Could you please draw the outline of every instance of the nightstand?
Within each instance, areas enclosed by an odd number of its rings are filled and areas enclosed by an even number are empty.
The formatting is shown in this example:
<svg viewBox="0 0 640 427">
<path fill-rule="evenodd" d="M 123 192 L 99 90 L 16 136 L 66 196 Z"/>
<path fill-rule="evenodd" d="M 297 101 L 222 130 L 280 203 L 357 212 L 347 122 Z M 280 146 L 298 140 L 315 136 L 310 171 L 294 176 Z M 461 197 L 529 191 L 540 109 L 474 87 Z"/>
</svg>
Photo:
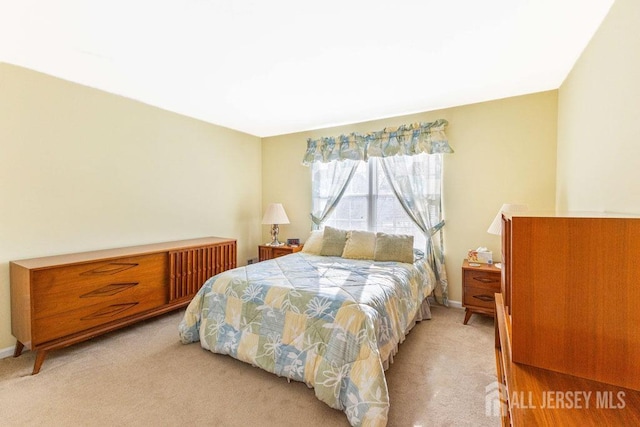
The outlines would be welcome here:
<svg viewBox="0 0 640 427">
<path fill-rule="evenodd" d="M 297 252 L 301 251 L 303 247 L 302 245 L 298 246 L 291 246 L 285 245 L 281 246 L 277 246 L 259 245 L 259 261 L 263 261 L 275 258 Z"/>
<path fill-rule="evenodd" d="M 495 293 L 501 293 L 501 270 L 492 264 L 481 264 L 478 266 L 470 266 L 467 260 L 464 260 L 462 267 L 463 295 L 463 305 L 465 308 L 465 315 L 464 322 L 465 326 L 473 313 L 477 313 L 489 315 L 495 317 Z"/>
</svg>

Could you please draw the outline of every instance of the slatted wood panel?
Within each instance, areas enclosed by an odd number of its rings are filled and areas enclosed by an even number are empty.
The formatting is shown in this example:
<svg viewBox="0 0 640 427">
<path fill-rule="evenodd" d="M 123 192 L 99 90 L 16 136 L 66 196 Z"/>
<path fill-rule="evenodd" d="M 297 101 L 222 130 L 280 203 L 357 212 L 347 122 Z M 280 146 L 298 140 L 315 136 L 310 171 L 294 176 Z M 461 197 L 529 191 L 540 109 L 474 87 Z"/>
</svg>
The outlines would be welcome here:
<svg viewBox="0 0 640 427">
<path fill-rule="evenodd" d="M 237 254 L 236 253 L 236 246 L 235 242 L 228 243 L 222 244 L 216 246 L 216 269 L 215 274 L 218 274 L 222 272 L 236 267 Z"/>
<path fill-rule="evenodd" d="M 262 261 L 268 260 L 273 258 L 272 253 L 272 247 L 268 246 L 259 246 L 259 260 Z"/>
<path fill-rule="evenodd" d="M 202 286 L 208 278 L 225 271 L 236 267 L 236 243 L 234 241 L 205 247 L 189 248 L 177 251 L 170 252 L 170 301 L 192 298 Z"/>
</svg>

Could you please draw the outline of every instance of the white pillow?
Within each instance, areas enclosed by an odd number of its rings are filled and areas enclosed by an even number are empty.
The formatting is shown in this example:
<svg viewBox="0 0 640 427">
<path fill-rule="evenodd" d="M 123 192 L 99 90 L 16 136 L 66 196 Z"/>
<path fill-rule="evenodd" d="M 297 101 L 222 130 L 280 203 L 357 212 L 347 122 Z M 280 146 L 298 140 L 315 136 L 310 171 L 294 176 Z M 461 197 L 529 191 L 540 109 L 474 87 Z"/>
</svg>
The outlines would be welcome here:
<svg viewBox="0 0 640 427">
<path fill-rule="evenodd" d="M 352 230 L 347 233 L 347 240 L 342 255 L 343 258 L 354 259 L 364 259 L 373 260 L 375 251 L 376 239 L 376 233 L 365 231 Z"/>
<path fill-rule="evenodd" d="M 323 237 L 323 230 L 316 230 L 311 232 L 305 243 L 302 249 L 302 252 L 314 255 L 320 255 L 322 247 Z"/>
</svg>

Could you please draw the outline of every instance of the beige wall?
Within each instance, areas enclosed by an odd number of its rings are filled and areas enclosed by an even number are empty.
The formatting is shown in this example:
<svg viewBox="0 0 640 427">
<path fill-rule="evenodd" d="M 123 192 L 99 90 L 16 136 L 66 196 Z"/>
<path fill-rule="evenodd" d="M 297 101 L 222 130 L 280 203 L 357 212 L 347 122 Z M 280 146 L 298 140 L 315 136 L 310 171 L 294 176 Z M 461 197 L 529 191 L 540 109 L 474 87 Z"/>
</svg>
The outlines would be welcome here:
<svg viewBox="0 0 640 427">
<path fill-rule="evenodd" d="M 99 91 L 10 65 L 0 63 L 0 201 L 0 351 L 16 343 L 10 333 L 9 260 L 104 248 L 108 248 L 211 235 L 238 238 L 240 265 L 257 253 L 256 245 L 260 242 L 261 188 L 261 144 L 259 138 L 212 125 Z"/>
<path fill-rule="evenodd" d="M 558 181 L 557 206 L 562 210 L 622 212 L 640 214 L 640 54 L 640 3 L 636 0 L 617 0 L 590 43 L 559 90 L 558 163 Z"/>
<path fill-rule="evenodd" d="M 503 202 L 522 202 L 537 210 L 553 210 L 555 206 L 557 107 L 557 91 L 535 94 L 400 117 L 314 131 L 273 137 L 263 139 L 263 209 L 269 202 L 282 202 L 292 224 L 279 228 L 282 238 L 299 237 L 304 240 L 312 227 L 309 217 L 311 202 L 309 169 L 301 165 L 307 138 L 336 135 L 352 132 L 364 133 L 402 124 L 443 118 L 449 121 L 447 132 L 455 154 L 445 155 L 444 176 L 445 244 L 450 287 L 450 300 L 461 301 L 461 282 L 460 265 L 468 250 L 482 245 L 491 248 L 499 259 L 500 239 L 485 232 Z M 268 241 L 269 229 L 263 225 L 263 240 Z"/>
</svg>

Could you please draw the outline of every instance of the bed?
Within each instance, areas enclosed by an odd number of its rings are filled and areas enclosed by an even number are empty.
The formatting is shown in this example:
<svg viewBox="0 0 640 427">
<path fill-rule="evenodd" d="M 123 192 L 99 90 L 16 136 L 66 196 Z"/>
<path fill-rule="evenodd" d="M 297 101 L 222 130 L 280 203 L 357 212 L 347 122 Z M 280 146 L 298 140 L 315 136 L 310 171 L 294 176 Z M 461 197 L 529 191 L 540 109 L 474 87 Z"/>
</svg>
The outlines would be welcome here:
<svg viewBox="0 0 640 427">
<path fill-rule="evenodd" d="M 434 276 L 426 261 L 412 255 L 413 262 L 381 261 L 321 255 L 308 250 L 224 272 L 207 280 L 189 305 L 178 328 L 182 343 L 200 342 L 202 347 L 215 353 L 225 354 L 289 379 L 303 382 L 314 389 L 317 398 L 333 407 L 344 411 L 351 425 L 386 425 L 389 399 L 384 372 L 406 335 L 416 322 L 431 317 L 427 298 L 434 286 Z"/>
</svg>

